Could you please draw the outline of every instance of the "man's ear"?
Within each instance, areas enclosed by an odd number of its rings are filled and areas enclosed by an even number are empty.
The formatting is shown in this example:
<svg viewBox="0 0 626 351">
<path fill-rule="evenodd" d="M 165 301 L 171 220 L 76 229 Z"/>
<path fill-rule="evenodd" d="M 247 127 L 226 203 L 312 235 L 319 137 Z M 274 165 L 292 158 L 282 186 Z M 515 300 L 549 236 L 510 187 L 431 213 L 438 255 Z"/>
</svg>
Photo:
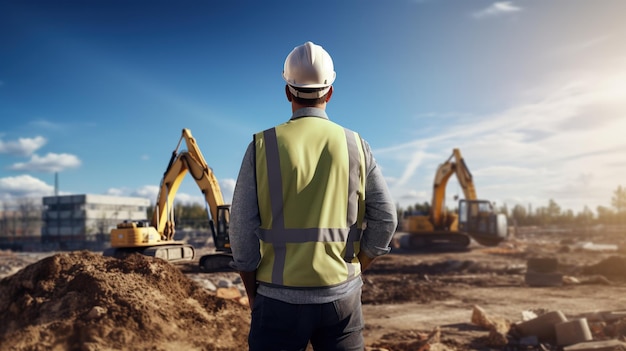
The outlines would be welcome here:
<svg viewBox="0 0 626 351">
<path fill-rule="evenodd" d="M 333 92 L 333 86 L 330 86 L 330 88 L 327 94 L 326 93 L 326 97 L 325 101 L 327 104 L 330 100 Z"/>
<path fill-rule="evenodd" d="M 287 99 L 290 102 L 292 102 L 292 95 L 289 89 L 289 86 L 287 85 L 285 85 L 285 91 Z"/>
</svg>

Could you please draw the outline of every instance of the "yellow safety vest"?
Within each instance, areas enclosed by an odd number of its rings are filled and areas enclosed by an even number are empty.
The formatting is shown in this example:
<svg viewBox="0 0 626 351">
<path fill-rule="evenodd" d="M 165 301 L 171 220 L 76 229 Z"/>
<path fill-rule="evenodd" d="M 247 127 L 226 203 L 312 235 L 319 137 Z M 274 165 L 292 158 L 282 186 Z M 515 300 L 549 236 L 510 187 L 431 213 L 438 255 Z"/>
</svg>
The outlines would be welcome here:
<svg viewBox="0 0 626 351">
<path fill-rule="evenodd" d="M 301 117 L 262 132 L 255 134 L 257 191 L 261 221 L 259 235 L 260 239 L 261 261 L 257 271 L 257 280 L 264 283 L 288 287 L 325 287 L 337 285 L 358 276 L 361 272 L 357 255 L 360 250 L 360 239 L 363 227 L 365 192 L 365 161 L 362 140 L 358 134 L 324 118 L 314 117 Z"/>
</svg>

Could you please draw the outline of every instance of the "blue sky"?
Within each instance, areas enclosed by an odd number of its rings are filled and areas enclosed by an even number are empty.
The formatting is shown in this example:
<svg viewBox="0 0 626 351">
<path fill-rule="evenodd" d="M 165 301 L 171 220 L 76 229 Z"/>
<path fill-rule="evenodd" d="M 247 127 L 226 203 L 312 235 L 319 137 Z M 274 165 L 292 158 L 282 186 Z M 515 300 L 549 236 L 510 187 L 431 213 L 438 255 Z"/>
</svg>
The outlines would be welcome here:
<svg viewBox="0 0 626 351">
<path fill-rule="evenodd" d="M 155 198 L 160 179 L 184 127 L 190 129 L 219 180 L 226 200 L 230 201 L 241 159 L 253 133 L 287 120 L 291 111 L 283 93 L 282 64 L 292 48 L 309 40 L 321 45 L 332 55 L 337 73 L 335 92 L 327 110 L 331 119 L 360 133 L 370 144 L 397 203 L 402 206 L 429 201 L 436 167 L 447 158 L 455 147 L 460 148 L 473 174 L 479 197 L 501 204 L 540 207 L 553 198 L 561 207 L 579 212 L 584 207 L 610 206 L 612 193 L 619 185 L 626 186 L 626 29 L 626 2 L 621 0 L 535 0 L 513 1 L 451 0 L 333 0 L 303 3 L 290 1 L 135 1 L 107 0 L 54 1 L 0 0 L 0 200 L 53 195 L 57 171 L 60 194 L 106 194 Z M 176 199 L 201 202 L 201 195 L 192 180 L 186 178 Z M 447 186 L 449 196 L 463 194 L 453 178 Z"/>
</svg>

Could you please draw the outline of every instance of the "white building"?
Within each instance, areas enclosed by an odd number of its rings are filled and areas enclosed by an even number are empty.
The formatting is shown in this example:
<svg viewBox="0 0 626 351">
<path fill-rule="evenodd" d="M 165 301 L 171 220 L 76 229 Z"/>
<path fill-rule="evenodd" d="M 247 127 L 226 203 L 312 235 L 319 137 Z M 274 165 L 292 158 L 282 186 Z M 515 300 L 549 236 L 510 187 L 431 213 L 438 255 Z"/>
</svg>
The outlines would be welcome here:
<svg viewBox="0 0 626 351">
<path fill-rule="evenodd" d="M 138 221 L 147 220 L 147 210 L 150 205 L 150 200 L 143 198 L 84 194 L 82 195 L 70 195 L 42 197 L 43 205 L 42 216 L 43 224 L 41 232 L 43 243 L 60 243 L 94 241 L 103 242 L 108 240 L 111 229 L 115 228 L 117 224 L 126 220 Z"/>
</svg>

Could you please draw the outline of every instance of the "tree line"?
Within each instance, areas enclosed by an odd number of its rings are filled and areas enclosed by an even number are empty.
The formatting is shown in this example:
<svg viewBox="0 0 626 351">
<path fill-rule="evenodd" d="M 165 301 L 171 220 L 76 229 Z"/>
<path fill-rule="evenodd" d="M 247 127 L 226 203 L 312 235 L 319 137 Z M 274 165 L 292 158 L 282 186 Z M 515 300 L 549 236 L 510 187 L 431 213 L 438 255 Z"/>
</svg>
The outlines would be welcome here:
<svg viewBox="0 0 626 351">
<path fill-rule="evenodd" d="M 510 222 L 520 226 L 533 225 L 541 226 L 546 225 L 582 225 L 605 224 L 626 224 L 626 188 L 620 185 L 613 193 L 610 207 L 604 206 L 597 206 L 595 214 L 587 205 L 578 214 L 570 209 L 564 209 L 553 199 L 549 199 L 547 205 L 534 208 L 530 206 L 516 205 L 511 208 L 505 204 L 496 208 L 496 212 L 505 214 Z M 196 203 L 190 204 L 177 204 L 174 210 L 177 227 L 183 227 L 197 229 L 209 229 L 207 207 Z M 431 210 L 428 201 L 410 206 L 404 209 L 397 205 L 399 219 L 406 212 L 418 212 L 427 213 Z M 151 206 L 148 210 L 147 218 L 151 218 L 153 209 Z"/>
<path fill-rule="evenodd" d="M 586 205 L 581 212 L 576 213 L 570 209 L 563 209 L 554 199 L 550 199 L 546 205 L 534 208 L 530 205 L 516 205 L 511 208 L 504 204 L 496 208 L 496 212 L 505 214 L 511 224 L 522 226 L 534 225 L 538 226 L 547 225 L 559 225 L 566 226 L 570 225 L 619 224 L 626 224 L 626 188 L 620 185 L 613 192 L 610 206 L 597 206 L 595 213 Z M 19 199 L 10 204 L 6 202 L 0 202 L 0 237 L 14 237 L 38 235 L 37 231 L 42 222 L 41 206 L 34 199 Z M 209 230 L 208 206 L 195 203 L 177 203 L 174 207 L 174 216 L 177 228 L 182 229 Z M 404 209 L 397 205 L 399 219 L 405 212 L 416 212 L 429 213 L 431 205 L 427 202 L 415 204 Z M 145 218 L 150 219 L 153 214 L 154 206 L 148 206 Z"/>
<path fill-rule="evenodd" d="M 28 236 L 37 235 L 38 226 L 41 221 L 41 206 L 36 203 L 33 199 L 25 198 L 20 198 L 10 202 L 0 201 L 0 236 Z"/>
</svg>

